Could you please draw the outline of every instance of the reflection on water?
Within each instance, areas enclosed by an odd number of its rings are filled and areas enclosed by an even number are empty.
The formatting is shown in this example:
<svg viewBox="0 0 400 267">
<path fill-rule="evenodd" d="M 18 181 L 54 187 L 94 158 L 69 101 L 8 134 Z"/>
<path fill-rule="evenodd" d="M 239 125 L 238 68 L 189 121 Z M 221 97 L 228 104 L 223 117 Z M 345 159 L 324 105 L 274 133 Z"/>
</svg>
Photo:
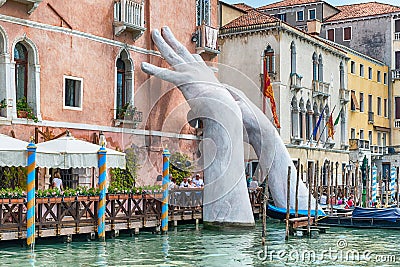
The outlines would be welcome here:
<svg viewBox="0 0 400 267">
<path fill-rule="evenodd" d="M 400 266 L 400 231 L 388 230 L 369 230 L 330 228 L 327 233 L 313 239 L 293 237 L 286 243 L 284 239 L 284 224 L 274 223 L 269 223 L 267 244 L 265 248 L 261 247 L 261 228 L 259 224 L 256 229 L 248 230 L 211 231 L 200 228 L 196 231 L 195 226 L 183 226 L 171 231 L 166 235 L 153 234 L 144 232 L 134 237 L 124 236 L 114 239 L 107 239 L 106 243 L 94 241 L 48 244 L 37 244 L 33 255 L 28 249 L 17 246 L 0 247 L 0 260 L 1 266 L 137 266 L 286 266 Z"/>
</svg>

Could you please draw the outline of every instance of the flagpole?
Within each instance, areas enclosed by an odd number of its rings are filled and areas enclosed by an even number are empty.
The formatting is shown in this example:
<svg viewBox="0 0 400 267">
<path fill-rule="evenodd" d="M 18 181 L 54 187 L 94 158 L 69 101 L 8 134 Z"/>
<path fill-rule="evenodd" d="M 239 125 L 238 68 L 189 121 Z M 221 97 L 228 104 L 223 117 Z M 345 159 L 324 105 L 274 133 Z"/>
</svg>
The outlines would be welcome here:
<svg viewBox="0 0 400 267">
<path fill-rule="evenodd" d="M 317 142 L 317 146 L 321 138 L 323 133 L 324 133 L 324 131 L 326 128 L 327 123 L 325 123 L 324 127 L 321 133 Z M 331 116 L 332 116 L 334 109 L 335 111 L 336 106 L 337 105 L 335 105 L 330 115 Z M 326 141 L 325 142 L 326 144 Z"/>
<path fill-rule="evenodd" d="M 311 142 L 312 137 L 315 136 L 317 134 L 316 131 L 318 130 L 320 123 L 321 117 L 322 119 L 321 115 L 322 117 L 324 110 L 325 112 L 326 105 L 321 112 L 320 117 L 319 115 L 318 121 L 317 121 L 312 133 L 309 139 L 307 144 Z M 315 133 L 315 135 L 314 135 L 314 131 Z"/>
</svg>

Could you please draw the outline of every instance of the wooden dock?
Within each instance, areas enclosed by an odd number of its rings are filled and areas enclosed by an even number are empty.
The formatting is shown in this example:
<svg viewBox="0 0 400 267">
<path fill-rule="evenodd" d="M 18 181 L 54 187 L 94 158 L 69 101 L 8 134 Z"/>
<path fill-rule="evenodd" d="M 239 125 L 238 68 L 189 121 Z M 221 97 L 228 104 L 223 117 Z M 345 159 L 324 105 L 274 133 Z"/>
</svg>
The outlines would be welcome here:
<svg viewBox="0 0 400 267">
<path fill-rule="evenodd" d="M 80 196 L 76 197 L 60 197 L 36 198 L 36 220 L 35 225 L 37 238 L 54 237 L 60 237 L 64 236 L 70 238 L 74 235 L 87 234 L 92 239 L 97 238 L 97 209 L 99 201 L 99 196 Z M 137 195 L 129 194 L 108 194 L 106 202 L 106 231 L 108 236 L 117 236 L 119 232 L 127 230 L 137 234 L 140 230 L 151 229 L 156 232 L 160 230 L 161 220 L 161 203 L 162 193 Z M 169 221 L 174 227 L 180 223 L 200 223 L 202 218 L 203 189 L 190 188 L 170 190 L 169 203 Z M 0 199 L 0 241 L 11 240 L 26 240 L 26 199 L 20 199 Z M 260 190 L 248 192 L 253 208 L 254 214 L 260 213 L 261 198 Z"/>
</svg>

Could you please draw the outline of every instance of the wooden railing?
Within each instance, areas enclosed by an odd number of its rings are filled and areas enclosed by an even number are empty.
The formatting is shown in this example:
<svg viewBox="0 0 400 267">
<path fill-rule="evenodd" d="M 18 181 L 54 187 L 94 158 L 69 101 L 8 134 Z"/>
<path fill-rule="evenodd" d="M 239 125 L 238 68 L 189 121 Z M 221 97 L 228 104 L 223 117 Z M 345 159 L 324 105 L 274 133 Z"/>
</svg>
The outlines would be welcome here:
<svg viewBox="0 0 400 267">
<path fill-rule="evenodd" d="M 99 203 L 99 196 L 80 196 L 78 197 L 56 197 L 36 198 L 36 218 L 35 222 L 36 226 L 37 236 L 55 236 L 64 235 L 67 233 L 75 234 L 80 233 L 95 233 L 97 230 L 97 211 Z M 115 229 L 120 229 L 137 228 L 139 224 L 144 227 L 160 225 L 161 213 L 161 204 L 162 193 L 137 195 L 129 194 L 107 194 L 106 201 L 106 229 L 110 230 Z M 27 206 L 26 199 L 22 198 L 18 199 L 0 199 L 0 240 L 21 239 L 26 238 L 26 226 Z M 180 188 L 178 189 L 170 190 L 169 201 L 169 221 L 202 219 L 203 195 L 203 188 Z M 249 190 L 249 196 L 254 215 L 259 213 L 262 205 L 262 188 L 258 188 L 253 190 Z"/>
</svg>

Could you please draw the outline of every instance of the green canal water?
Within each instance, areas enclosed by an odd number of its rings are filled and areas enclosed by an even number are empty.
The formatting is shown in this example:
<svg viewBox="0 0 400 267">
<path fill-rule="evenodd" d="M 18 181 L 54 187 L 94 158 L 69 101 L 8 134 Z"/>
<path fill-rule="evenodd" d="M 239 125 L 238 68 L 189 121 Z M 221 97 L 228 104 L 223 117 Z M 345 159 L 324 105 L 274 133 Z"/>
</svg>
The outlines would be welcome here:
<svg viewBox="0 0 400 267">
<path fill-rule="evenodd" d="M 134 237 L 123 236 L 113 239 L 107 239 L 106 243 L 95 241 L 75 241 L 71 243 L 49 242 L 37 244 L 33 256 L 28 249 L 16 245 L 0 246 L 0 266 L 157 266 L 400 266 L 400 231 L 388 230 L 366 230 L 331 228 L 326 233 L 312 239 L 296 237 L 291 237 L 288 242 L 284 240 L 285 229 L 283 223 L 268 223 L 268 240 L 265 247 L 261 247 L 261 224 L 257 225 L 256 229 L 236 231 L 217 231 L 205 230 L 201 226 L 197 229 L 193 226 L 183 226 L 170 230 L 167 236 L 143 232 Z"/>
</svg>

